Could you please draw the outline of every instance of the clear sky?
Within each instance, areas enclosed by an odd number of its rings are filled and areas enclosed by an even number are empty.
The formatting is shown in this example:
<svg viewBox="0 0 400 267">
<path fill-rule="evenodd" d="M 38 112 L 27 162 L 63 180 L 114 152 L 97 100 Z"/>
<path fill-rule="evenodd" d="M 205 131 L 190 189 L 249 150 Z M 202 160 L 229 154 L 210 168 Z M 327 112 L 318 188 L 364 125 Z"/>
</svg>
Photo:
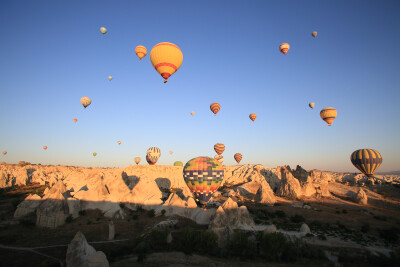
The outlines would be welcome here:
<svg viewBox="0 0 400 267">
<path fill-rule="evenodd" d="M 260 1 L 188 1 L 0 1 L 0 151 L 7 150 L 8 154 L 0 160 L 12 163 L 22 160 L 34 163 L 48 164 L 123 167 L 133 163 L 134 156 L 140 156 L 144 165 L 146 149 L 156 145 L 163 152 L 157 164 L 169 165 L 178 160 L 185 162 L 197 156 L 215 156 L 213 145 L 220 142 L 225 144 L 225 165 L 235 165 L 233 155 L 238 152 L 244 155 L 241 164 L 258 163 L 271 167 L 288 164 L 294 167 L 298 164 L 307 169 L 356 171 L 349 159 L 351 152 L 361 148 L 373 148 L 381 152 L 384 161 L 379 171 L 400 170 L 400 53 L 397 47 L 400 42 L 400 1 Z M 179 46 L 183 53 L 183 65 L 165 84 L 150 62 L 150 49 L 159 42 L 171 42 Z M 338 109 L 337 117 L 331 128 L 320 118 L 319 111 L 327 106 Z M 138 44 L 148 48 L 148 55 L 140 61 L 133 51 Z M 216 117 L 209 109 L 211 102 L 219 102 L 222 108 Z M 286 56 L 280 53 L 278 47 L 283 41 L 292 45 Z M 79 99 L 84 96 L 90 97 L 93 103 L 84 110 Z M 248 117 L 251 112 L 259 115 L 254 123 Z M 103 36 L 98 29 L 105 26 L 109 32 Z M 309 102 L 317 103 L 313 110 L 308 107 Z M 313 31 L 319 32 L 315 39 L 310 35 Z M 41 148 L 48 145 L 47 152 Z M 106 78 L 113 75 L 111 82 Z"/>
</svg>

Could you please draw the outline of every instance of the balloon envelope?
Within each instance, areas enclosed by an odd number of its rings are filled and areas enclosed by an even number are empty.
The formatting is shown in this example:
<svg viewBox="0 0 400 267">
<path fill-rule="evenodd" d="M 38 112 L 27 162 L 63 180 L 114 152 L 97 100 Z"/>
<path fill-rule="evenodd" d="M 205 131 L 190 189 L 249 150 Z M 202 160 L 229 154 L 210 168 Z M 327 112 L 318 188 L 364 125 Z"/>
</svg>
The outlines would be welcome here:
<svg viewBox="0 0 400 267">
<path fill-rule="evenodd" d="M 146 160 L 149 165 L 154 165 L 155 163 L 151 161 L 148 155 L 146 155 Z"/>
<path fill-rule="evenodd" d="M 7 151 L 3 151 L 2 154 L 5 155 L 7 154 Z"/>
<path fill-rule="evenodd" d="M 309 107 L 313 109 L 315 107 L 315 103 L 314 102 L 310 102 L 309 105 Z"/>
<path fill-rule="evenodd" d="M 108 76 L 109 81 L 113 80 L 112 79 L 112 76 Z"/>
<path fill-rule="evenodd" d="M 107 33 L 107 29 L 104 27 L 100 27 L 100 32 L 103 34 Z"/>
<path fill-rule="evenodd" d="M 234 158 L 238 164 L 239 164 L 242 159 L 242 154 L 238 153 L 237 152 L 234 156 Z"/>
<path fill-rule="evenodd" d="M 97 156 L 97 153 L 95 152 L 94 151 L 93 156 Z"/>
<path fill-rule="evenodd" d="M 76 123 L 78 120 L 75 118 L 72 120 Z"/>
<path fill-rule="evenodd" d="M 282 43 L 279 48 L 280 52 L 284 54 L 285 54 L 289 51 L 290 47 L 291 46 L 287 43 Z"/>
<path fill-rule="evenodd" d="M 174 164 L 174 166 L 183 166 L 183 163 L 180 161 L 175 161 Z"/>
<path fill-rule="evenodd" d="M 195 114 L 192 110 L 191 115 L 193 116 Z"/>
<path fill-rule="evenodd" d="M 219 111 L 221 107 L 222 106 L 218 103 L 212 103 L 210 106 L 210 110 L 216 115 Z"/>
<path fill-rule="evenodd" d="M 136 47 L 135 50 L 136 55 L 138 56 L 140 60 L 147 55 L 147 49 L 143 46 L 140 45 Z"/>
<path fill-rule="evenodd" d="M 139 164 L 141 160 L 141 158 L 139 157 L 135 157 L 134 161 L 135 161 L 136 164 Z"/>
<path fill-rule="evenodd" d="M 82 97 L 80 101 L 81 103 L 84 107 L 85 108 L 91 104 L 91 99 L 88 97 Z"/>
<path fill-rule="evenodd" d="M 183 169 L 183 176 L 185 181 L 189 188 L 195 196 L 196 200 L 202 204 L 206 204 L 209 200 L 213 194 L 218 188 L 221 183 L 224 176 L 224 169 L 222 165 L 216 160 L 212 158 L 208 157 L 198 157 L 193 159 L 192 159 L 186 163 Z"/>
<path fill-rule="evenodd" d="M 47 146 L 43 146 L 43 149 L 46 150 L 47 150 Z"/>
<path fill-rule="evenodd" d="M 161 150 L 157 147 L 150 147 L 147 151 L 146 161 L 147 159 L 152 163 L 151 165 L 155 164 L 158 160 L 161 155 Z"/>
<path fill-rule="evenodd" d="M 312 31 L 312 36 L 315 38 L 316 37 L 318 33 L 315 31 L 313 33 Z"/>
<path fill-rule="evenodd" d="M 224 152 L 225 148 L 225 145 L 221 143 L 218 143 L 214 145 L 214 149 L 217 154 L 220 155 Z"/>
<path fill-rule="evenodd" d="M 257 117 L 257 114 L 253 113 L 252 112 L 249 116 L 250 119 L 254 122 Z"/>
<path fill-rule="evenodd" d="M 224 160 L 224 157 L 221 155 L 217 155 L 213 157 L 215 158 L 213 159 L 215 159 L 220 163 L 222 164 Z"/>
<path fill-rule="evenodd" d="M 328 126 L 331 126 L 332 123 L 335 119 L 337 115 L 337 110 L 334 108 L 332 107 L 328 107 L 323 109 L 320 111 L 320 116 L 327 124 L 328 122 Z"/>
<path fill-rule="evenodd" d="M 153 66 L 156 70 L 164 79 L 164 83 L 166 83 L 169 77 L 177 71 L 180 67 L 182 63 L 183 59 L 183 55 L 181 51 L 178 46 L 172 43 L 167 42 L 163 42 L 158 44 L 153 47 L 150 53 L 150 59 Z"/>
<path fill-rule="evenodd" d="M 371 149 L 360 149 L 353 152 L 350 157 L 352 164 L 364 174 L 369 177 L 373 176 L 374 172 L 379 168 L 382 163 L 383 160 L 381 155 L 377 150 Z"/>
<path fill-rule="evenodd" d="M 121 143 L 121 141 L 117 141 L 118 145 L 122 144 Z"/>
</svg>

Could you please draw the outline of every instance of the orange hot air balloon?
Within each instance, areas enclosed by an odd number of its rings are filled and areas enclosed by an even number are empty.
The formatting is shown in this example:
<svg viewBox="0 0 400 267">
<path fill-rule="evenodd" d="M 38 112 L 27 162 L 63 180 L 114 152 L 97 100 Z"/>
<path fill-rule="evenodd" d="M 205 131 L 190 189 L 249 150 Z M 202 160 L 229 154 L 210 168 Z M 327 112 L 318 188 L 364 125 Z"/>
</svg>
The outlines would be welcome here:
<svg viewBox="0 0 400 267">
<path fill-rule="evenodd" d="M 312 31 L 312 36 L 315 38 L 316 37 L 318 33 L 315 31 L 313 33 Z"/>
<path fill-rule="evenodd" d="M 167 42 L 163 42 L 158 44 L 153 47 L 150 53 L 150 59 L 153 66 L 156 70 L 164 79 L 164 83 L 166 83 L 169 77 L 177 71 L 180 67 L 182 63 L 183 59 L 183 55 L 181 51 L 178 46 L 172 43 Z"/>
<path fill-rule="evenodd" d="M 192 111 L 190 114 L 191 114 L 192 116 L 196 113 Z"/>
<path fill-rule="evenodd" d="M 141 159 L 140 157 L 135 157 L 135 159 L 134 160 L 137 165 L 140 163 Z"/>
<path fill-rule="evenodd" d="M 239 164 L 242 159 L 242 154 L 238 153 L 237 152 L 234 156 L 234 158 L 238 164 Z"/>
<path fill-rule="evenodd" d="M 121 141 L 117 141 L 118 145 L 122 144 L 121 143 Z"/>
<path fill-rule="evenodd" d="M 140 45 L 136 47 L 135 50 L 136 55 L 138 56 L 140 60 L 147 55 L 147 49 L 143 46 Z"/>
<path fill-rule="evenodd" d="M 47 146 L 43 146 L 43 149 L 46 150 L 47 150 Z"/>
<path fill-rule="evenodd" d="M 210 106 L 211 111 L 216 115 L 219 111 L 221 107 L 222 106 L 218 103 L 212 103 Z"/>
<path fill-rule="evenodd" d="M 76 123 L 78 120 L 75 118 L 72 120 Z"/>
<path fill-rule="evenodd" d="M 290 45 L 287 43 L 282 43 L 279 48 L 280 52 L 283 52 L 281 53 L 286 54 L 290 48 Z"/>
<path fill-rule="evenodd" d="M 252 112 L 249 116 L 250 119 L 254 122 L 257 117 L 257 114 L 253 113 Z"/>
<path fill-rule="evenodd" d="M 328 122 L 328 126 L 331 126 L 332 123 L 335 119 L 337 115 L 337 110 L 334 108 L 332 107 L 328 107 L 323 109 L 320 111 L 320 116 L 327 124 Z"/>
<path fill-rule="evenodd" d="M 220 155 L 224 152 L 225 148 L 225 145 L 221 143 L 218 143 L 214 145 L 214 149 L 217 154 Z"/>
</svg>

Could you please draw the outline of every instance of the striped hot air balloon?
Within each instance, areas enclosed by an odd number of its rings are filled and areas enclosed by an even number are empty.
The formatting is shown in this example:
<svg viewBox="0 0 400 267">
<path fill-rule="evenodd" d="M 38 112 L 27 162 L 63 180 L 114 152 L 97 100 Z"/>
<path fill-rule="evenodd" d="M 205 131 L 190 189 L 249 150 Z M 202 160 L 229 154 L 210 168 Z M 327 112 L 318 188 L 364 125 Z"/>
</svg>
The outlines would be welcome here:
<svg viewBox="0 0 400 267">
<path fill-rule="evenodd" d="M 369 177 L 373 176 L 374 172 L 379 168 L 383 160 L 381 155 L 377 150 L 371 149 L 360 149 L 353 152 L 350 157 L 352 164 L 364 174 Z"/>
<path fill-rule="evenodd" d="M 153 66 L 156 70 L 164 79 L 164 83 L 166 83 L 169 77 L 177 71 L 180 67 L 182 63 L 183 59 L 183 55 L 181 51 L 178 46 L 172 43 L 167 42 L 163 42 L 154 46 L 151 51 L 150 55 L 150 59 Z"/>
<path fill-rule="evenodd" d="M 315 38 L 316 37 L 318 33 L 315 31 L 313 33 L 312 31 L 312 36 Z"/>
<path fill-rule="evenodd" d="M 151 161 L 148 155 L 146 155 L 146 160 L 149 165 L 154 165 L 155 163 Z"/>
<path fill-rule="evenodd" d="M 252 112 L 249 116 L 250 119 L 254 122 L 257 117 L 257 114 L 253 113 Z"/>
<path fill-rule="evenodd" d="M 75 118 L 72 120 L 76 123 L 78 120 Z"/>
<path fill-rule="evenodd" d="M 310 102 L 309 105 L 309 106 L 312 110 L 315 106 L 315 103 L 314 102 Z"/>
<path fill-rule="evenodd" d="M 242 154 L 238 153 L 237 152 L 234 156 L 234 158 L 238 164 L 239 164 L 242 159 Z"/>
<path fill-rule="evenodd" d="M 85 108 L 91 104 L 91 99 L 88 97 L 82 97 L 80 101 L 81 103 L 84 107 Z"/>
<path fill-rule="evenodd" d="M 332 123 L 335 119 L 337 115 L 337 110 L 334 108 L 332 107 L 328 107 L 323 109 L 320 111 L 320 116 L 327 124 L 328 122 L 328 126 L 331 126 Z"/>
<path fill-rule="evenodd" d="M 141 159 L 140 157 L 135 157 L 134 160 L 137 165 L 140 163 Z"/>
<path fill-rule="evenodd" d="M 222 164 L 224 160 L 224 157 L 221 155 L 218 155 L 214 156 L 214 158 L 215 159 Z"/>
<path fill-rule="evenodd" d="M 285 54 L 289 51 L 290 47 L 291 46 L 287 43 L 282 43 L 279 47 L 280 52 L 284 54 Z"/>
<path fill-rule="evenodd" d="M 194 195 L 197 201 L 204 205 L 209 201 L 213 194 L 218 188 L 221 183 L 224 176 L 224 169 L 222 165 L 216 160 L 212 158 L 208 157 L 198 157 L 193 159 L 192 159 L 186 163 L 183 169 L 183 177 L 187 185 Z"/>
<path fill-rule="evenodd" d="M 218 103 L 212 103 L 210 106 L 210 110 L 216 115 L 219 111 L 221 107 L 222 106 Z"/>
<path fill-rule="evenodd" d="M 147 55 L 147 49 L 143 46 L 140 45 L 136 47 L 135 50 L 136 55 L 138 56 L 140 60 Z"/>
<path fill-rule="evenodd" d="M 148 158 L 152 164 L 148 163 L 151 165 L 154 165 L 158 160 L 161 155 L 161 150 L 157 147 L 150 147 L 147 151 L 146 161 Z"/>
<path fill-rule="evenodd" d="M 214 145 L 214 149 L 217 154 L 220 155 L 224 152 L 225 148 L 225 145 L 221 143 L 218 143 Z"/>
</svg>

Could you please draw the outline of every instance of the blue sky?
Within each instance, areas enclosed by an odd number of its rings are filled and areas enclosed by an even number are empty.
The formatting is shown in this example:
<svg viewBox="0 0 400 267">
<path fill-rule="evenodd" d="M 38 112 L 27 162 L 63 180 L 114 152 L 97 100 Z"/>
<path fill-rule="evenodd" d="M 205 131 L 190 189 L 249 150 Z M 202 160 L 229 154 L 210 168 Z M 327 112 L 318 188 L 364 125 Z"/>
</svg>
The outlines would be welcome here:
<svg viewBox="0 0 400 267">
<path fill-rule="evenodd" d="M 146 149 L 155 145 L 163 151 L 158 164 L 169 165 L 178 160 L 185 162 L 196 156 L 214 156 L 213 144 L 220 142 L 225 144 L 225 164 L 236 164 L 232 156 L 238 152 L 243 154 L 242 164 L 261 164 L 271 167 L 288 164 L 294 167 L 298 164 L 307 169 L 356 171 L 349 159 L 351 152 L 361 148 L 374 148 L 382 153 L 383 163 L 379 171 L 400 170 L 400 129 L 398 116 L 400 112 L 400 55 L 396 45 L 400 43 L 400 3 L 396 1 L 172 1 L 0 1 L 0 23 L 2 27 L 0 38 L 0 150 L 9 152 L 0 161 L 15 162 L 21 160 L 45 164 L 122 167 L 133 163 L 134 157 L 140 156 L 144 165 Z M 178 45 L 183 53 L 183 65 L 165 84 L 150 62 L 150 50 L 155 44 L 166 41 Z M 338 109 L 338 115 L 331 128 L 320 118 L 319 112 L 324 106 Z M 138 44 L 148 48 L 148 55 L 140 62 L 133 51 Z M 92 105 L 84 110 L 79 102 L 84 95 L 92 98 Z M 216 117 L 209 109 L 211 102 L 219 102 L 222 108 Z M 291 46 L 287 55 L 280 54 L 278 46 L 287 41 Z M 102 25 L 109 31 L 104 36 L 98 31 Z M 250 113 L 258 113 L 254 123 L 248 118 Z M 316 106 L 312 111 L 307 105 L 315 101 Z M 312 31 L 319 31 L 316 39 L 311 36 Z M 41 148 L 48 145 L 47 152 Z M 111 82 L 106 78 L 113 75 Z M 76 125 L 72 118 L 78 118 Z"/>
</svg>

